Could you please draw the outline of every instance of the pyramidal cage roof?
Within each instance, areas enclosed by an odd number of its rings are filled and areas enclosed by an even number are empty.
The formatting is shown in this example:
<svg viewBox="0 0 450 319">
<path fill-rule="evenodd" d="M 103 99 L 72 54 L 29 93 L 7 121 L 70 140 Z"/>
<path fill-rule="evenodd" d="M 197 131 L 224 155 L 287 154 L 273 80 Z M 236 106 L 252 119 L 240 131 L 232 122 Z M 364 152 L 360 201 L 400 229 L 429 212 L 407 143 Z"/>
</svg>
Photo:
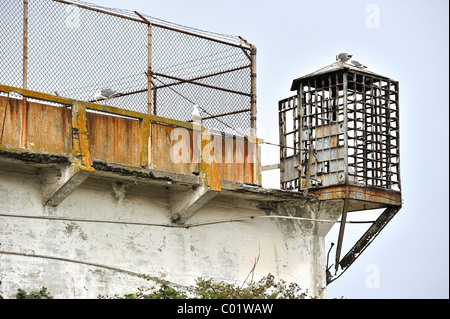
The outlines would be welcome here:
<svg viewBox="0 0 450 319">
<path fill-rule="evenodd" d="M 299 82 L 303 81 L 302 80 L 322 75 L 337 72 L 343 70 L 352 70 L 362 74 L 364 74 L 381 78 L 390 80 L 389 78 L 368 70 L 361 68 L 355 66 L 347 63 L 337 61 L 332 64 L 322 68 L 316 71 L 306 75 L 300 77 L 293 80 L 291 87 L 291 91 L 297 90 Z"/>
</svg>

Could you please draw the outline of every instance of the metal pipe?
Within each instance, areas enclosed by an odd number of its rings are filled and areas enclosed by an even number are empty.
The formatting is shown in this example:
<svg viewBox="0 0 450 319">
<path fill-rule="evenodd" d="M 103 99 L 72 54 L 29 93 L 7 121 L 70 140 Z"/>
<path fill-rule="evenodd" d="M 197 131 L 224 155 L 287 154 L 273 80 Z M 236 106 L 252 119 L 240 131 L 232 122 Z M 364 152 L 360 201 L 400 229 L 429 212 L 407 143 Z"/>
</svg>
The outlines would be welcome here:
<svg viewBox="0 0 450 319">
<path fill-rule="evenodd" d="M 147 38 L 147 92 L 147 113 L 150 114 L 152 113 L 152 99 L 151 95 L 152 89 L 152 85 L 151 81 L 152 75 L 152 25 L 150 21 L 143 16 L 143 15 L 136 11 L 133 11 L 148 25 Z M 155 110 L 155 115 L 156 113 L 156 108 Z"/>
<path fill-rule="evenodd" d="M 211 77 L 240 70 L 247 68 L 251 68 L 251 65 L 248 65 L 244 66 L 236 68 L 223 71 L 215 73 L 202 76 L 185 80 L 181 80 L 181 81 L 168 84 L 166 84 L 156 87 L 158 89 L 164 88 L 180 84 L 190 81 L 194 81 Z"/>
<path fill-rule="evenodd" d="M 256 124 L 257 118 L 256 97 L 256 47 L 252 46 L 252 50 L 250 54 L 251 60 L 251 114 L 251 134 L 252 136 L 256 136 Z"/>
<path fill-rule="evenodd" d="M 222 40 L 214 39 L 214 38 L 201 35 L 186 31 L 163 25 L 155 23 L 153 23 L 153 26 L 167 29 L 169 30 L 178 32 L 193 36 L 204 39 L 216 42 L 235 47 L 247 50 L 252 50 L 252 48 L 246 47 L 236 44 L 228 42 Z"/>
<path fill-rule="evenodd" d="M 228 89 L 218 87 L 206 84 L 196 82 L 192 80 L 187 80 L 176 77 L 154 72 L 153 75 L 158 76 L 160 76 L 175 80 L 180 81 L 182 81 L 197 85 L 206 87 L 223 91 L 231 93 L 249 96 L 251 97 L 252 95 L 248 93 L 236 91 Z"/>
<path fill-rule="evenodd" d="M 28 67 L 27 69 L 28 61 L 28 0 L 24 0 L 23 3 L 23 86 L 22 84 L 23 89 L 27 89 L 27 73 Z M 22 112 L 21 130 L 20 147 L 25 149 L 27 145 L 27 101 L 26 97 L 23 97 Z"/>
</svg>

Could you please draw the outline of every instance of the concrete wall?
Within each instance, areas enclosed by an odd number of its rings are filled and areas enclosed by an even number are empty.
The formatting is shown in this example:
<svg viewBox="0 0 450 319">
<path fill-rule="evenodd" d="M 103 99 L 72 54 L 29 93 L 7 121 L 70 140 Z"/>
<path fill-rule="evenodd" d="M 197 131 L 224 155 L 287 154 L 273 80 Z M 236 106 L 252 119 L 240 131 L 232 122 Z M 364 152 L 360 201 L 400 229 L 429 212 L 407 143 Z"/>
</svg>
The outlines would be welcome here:
<svg viewBox="0 0 450 319">
<path fill-rule="evenodd" d="M 278 279 L 297 283 L 312 296 L 325 296 L 325 265 L 324 236 L 328 228 L 322 230 L 313 222 L 264 218 L 191 227 L 174 227 L 170 218 L 170 203 L 183 192 L 189 193 L 190 186 L 167 183 L 145 183 L 138 181 L 121 181 L 92 175 L 57 207 L 42 206 L 41 181 L 39 174 L 43 166 L 22 165 L 12 162 L 0 164 L 0 294 L 5 298 L 14 298 L 18 288 L 31 292 L 45 286 L 55 298 L 95 298 L 99 295 L 113 296 L 136 292 L 138 287 L 149 287 L 154 284 L 136 275 L 141 274 L 159 277 L 181 285 L 193 285 L 197 277 L 210 278 L 220 281 L 242 283 L 251 270 L 259 254 L 259 258 L 254 274 L 255 280 L 271 273 Z M 303 201 L 295 205 L 288 203 L 280 205 L 244 194 L 229 192 L 222 192 L 205 205 L 188 222 L 192 224 L 236 217 L 272 214 L 321 218 L 314 204 Z"/>
</svg>

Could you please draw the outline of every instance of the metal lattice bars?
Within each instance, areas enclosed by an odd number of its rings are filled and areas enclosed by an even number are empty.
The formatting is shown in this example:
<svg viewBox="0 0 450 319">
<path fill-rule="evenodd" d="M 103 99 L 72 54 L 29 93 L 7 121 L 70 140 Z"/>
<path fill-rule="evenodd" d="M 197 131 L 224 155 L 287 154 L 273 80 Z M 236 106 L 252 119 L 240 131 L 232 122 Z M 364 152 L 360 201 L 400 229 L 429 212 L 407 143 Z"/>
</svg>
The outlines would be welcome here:
<svg viewBox="0 0 450 319">
<path fill-rule="evenodd" d="M 300 81 L 297 95 L 279 102 L 281 188 L 303 190 L 314 187 L 344 184 L 378 187 L 389 190 L 400 191 L 399 142 L 399 115 L 398 82 L 387 78 L 350 69 L 344 69 L 337 71 L 305 78 Z"/>
</svg>

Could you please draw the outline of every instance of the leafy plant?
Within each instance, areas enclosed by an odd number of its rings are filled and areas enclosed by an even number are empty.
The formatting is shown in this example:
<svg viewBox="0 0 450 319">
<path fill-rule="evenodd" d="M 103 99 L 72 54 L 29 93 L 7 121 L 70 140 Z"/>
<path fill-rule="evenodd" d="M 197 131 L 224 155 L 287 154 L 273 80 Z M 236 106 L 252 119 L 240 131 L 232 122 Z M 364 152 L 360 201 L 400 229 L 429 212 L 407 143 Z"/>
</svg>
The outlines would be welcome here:
<svg viewBox="0 0 450 319">
<path fill-rule="evenodd" d="M 18 289 L 18 293 L 16 294 L 16 298 L 19 299 L 53 299 L 53 297 L 48 292 L 46 287 L 42 287 L 38 292 L 34 291 L 28 294 L 27 292 L 21 289 Z"/>
</svg>

